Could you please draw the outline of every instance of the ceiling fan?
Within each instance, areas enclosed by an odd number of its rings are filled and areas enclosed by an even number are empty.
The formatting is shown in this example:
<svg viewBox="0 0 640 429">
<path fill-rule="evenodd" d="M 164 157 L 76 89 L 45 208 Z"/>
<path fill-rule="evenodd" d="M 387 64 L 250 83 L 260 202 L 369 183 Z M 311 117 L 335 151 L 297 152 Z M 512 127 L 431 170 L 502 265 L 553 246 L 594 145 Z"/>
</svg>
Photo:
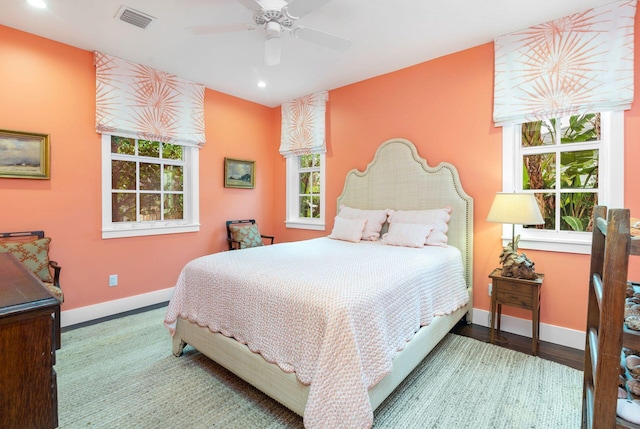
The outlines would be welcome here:
<svg viewBox="0 0 640 429">
<path fill-rule="evenodd" d="M 302 26 L 296 25 L 297 20 L 332 0 L 236 0 L 253 12 L 253 23 L 249 24 L 242 23 L 225 25 L 189 27 L 186 29 L 197 35 L 233 32 L 263 28 L 266 34 L 265 43 L 264 60 L 266 65 L 276 65 L 280 63 L 281 53 L 281 34 L 287 33 L 296 38 L 335 50 L 343 52 L 352 44 L 350 40 L 318 30 Z"/>
</svg>

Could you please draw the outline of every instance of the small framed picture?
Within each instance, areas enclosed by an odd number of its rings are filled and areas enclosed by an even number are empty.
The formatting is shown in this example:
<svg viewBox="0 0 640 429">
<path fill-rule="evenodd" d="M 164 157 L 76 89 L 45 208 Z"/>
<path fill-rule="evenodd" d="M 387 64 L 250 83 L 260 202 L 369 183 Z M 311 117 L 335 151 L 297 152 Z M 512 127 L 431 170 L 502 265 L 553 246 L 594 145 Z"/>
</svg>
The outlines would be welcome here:
<svg viewBox="0 0 640 429">
<path fill-rule="evenodd" d="M 0 178 L 50 179 L 50 139 L 48 134 L 41 134 L 4 130 L 0 130 Z"/>
<path fill-rule="evenodd" d="M 233 188 L 255 188 L 255 161 L 241 160 L 229 158 L 224 158 L 224 187 Z"/>
</svg>

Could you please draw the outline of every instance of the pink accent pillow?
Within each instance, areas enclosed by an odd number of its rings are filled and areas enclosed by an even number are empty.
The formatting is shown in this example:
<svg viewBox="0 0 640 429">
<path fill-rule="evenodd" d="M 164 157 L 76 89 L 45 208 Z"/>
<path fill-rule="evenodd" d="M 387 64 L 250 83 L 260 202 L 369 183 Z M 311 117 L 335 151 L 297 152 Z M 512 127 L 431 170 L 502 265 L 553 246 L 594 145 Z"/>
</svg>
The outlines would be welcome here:
<svg viewBox="0 0 640 429">
<path fill-rule="evenodd" d="M 451 207 L 441 208 L 443 209 L 399 211 L 389 210 L 389 222 L 391 226 L 394 223 L 404 223 L 430 225 L 433 227 L 433 231 L 429 234 L 426 241 L 426 245 L 442 246 L 446 246 L 448 242 L 447 231 L 448 233 L 448 223 L 451 217 Z"/>
<path fill-rule="evenodd" d="M 358 242 L 362 239 L 363 231 L 367 222 L 367 219 L 347 219 L 336 216 L 334 220 L 334 226 L 332 232 L 328 237 L 334 239 L 354 242 Z"/>
<path fill-rule="evenodd" d="M 420 248 L 424 246 L 428 237 L 434 228 L 430 225 L 402 223 L 391 223 L 389 226 L 388 232 L 382 236 L 381 242 L 384 244 L 389 245 Z"/>
<path fill-rule="evenodd" d="M 349 219 L 366 219 L 366 223 L 364 231 L 362 235 L 362 240 L 375 241 L 380 237 L 380 232 L 384 223 L 386 222 L 388 210 L 385 209 L 381 210 L 366 210 L 353 208 L 341 205 L 338 215 L 339 217 Z"/>
</svg>

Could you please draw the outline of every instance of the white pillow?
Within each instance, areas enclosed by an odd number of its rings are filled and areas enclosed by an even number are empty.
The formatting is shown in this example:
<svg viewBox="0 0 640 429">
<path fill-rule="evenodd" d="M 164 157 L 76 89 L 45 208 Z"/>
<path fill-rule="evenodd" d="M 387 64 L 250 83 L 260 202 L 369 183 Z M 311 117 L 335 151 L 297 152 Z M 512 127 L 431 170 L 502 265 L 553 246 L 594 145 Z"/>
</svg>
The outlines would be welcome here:
<svg viewBox="0 0 640 429">
<path fill-rule="evenodd" d="M 348 219 L 337 216 L 334 219 L 334 226 L 332 232 L 328 237 L 334 239 L 355 242 L 359 242 L 362 238 L 363 231 L 367 222 L 367 219 Z"/>
<path fill-rule="evenodd" d="M 394 223 L 404 223 L 430 225 L 433 227 L 433 231 L 428 235 L 426 245 L 446 246 L 448 241 L 447 233 L 448 231 L 448 223 L 451 217 L 451 207 L 446 207 L 441 209 L 400 211 L 389 210 L 389 222 L 391 226 Z"/>
<path fill-rule="evenodd" d="M 383 235 L 381 242 L 384 244 L 398 246 L 413 247 L 420 248 L 424 246 L 429 235 L 433 229 L 431 225 L 400 223 L 391 223 L 387 233 Z"/>
<path fill-rule="evenodd" d="M 348 219 L 366 219 L 367 221 L 362 237 L 363 240 L 374 241 L 380 237 L 380 232 L 384 223 L 386 222 L 388 210 L 384 209 L 380 210 L 366 210 L 353 208 L 341 205 L 338 215 L 340 217 Z"/>
</svg>

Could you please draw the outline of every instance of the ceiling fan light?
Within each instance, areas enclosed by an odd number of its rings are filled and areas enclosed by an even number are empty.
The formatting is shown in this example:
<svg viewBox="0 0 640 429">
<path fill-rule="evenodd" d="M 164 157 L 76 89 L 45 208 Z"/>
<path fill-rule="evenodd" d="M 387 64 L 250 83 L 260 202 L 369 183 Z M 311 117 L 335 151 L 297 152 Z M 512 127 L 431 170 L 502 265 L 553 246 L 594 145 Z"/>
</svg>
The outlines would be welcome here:
<svg viewBox="0 0 640 429">
<path fill-rule="evenodd" d="M 278 37 L 280 33 L 281 27 L 279 23 L 275 21 L 270 21 L 266 23 L 265 28 L 267 35 L 267 37 Z"/>
<path fill-rule="evenodd" d="M 267 37 L 265 42 L 265 46 L 264 57 L 265 65 L 270 66 L 277 65 L 280 63 L 281 55 L 281 46 L 279 37 Z"/>
</svg>

